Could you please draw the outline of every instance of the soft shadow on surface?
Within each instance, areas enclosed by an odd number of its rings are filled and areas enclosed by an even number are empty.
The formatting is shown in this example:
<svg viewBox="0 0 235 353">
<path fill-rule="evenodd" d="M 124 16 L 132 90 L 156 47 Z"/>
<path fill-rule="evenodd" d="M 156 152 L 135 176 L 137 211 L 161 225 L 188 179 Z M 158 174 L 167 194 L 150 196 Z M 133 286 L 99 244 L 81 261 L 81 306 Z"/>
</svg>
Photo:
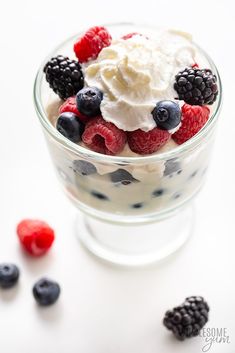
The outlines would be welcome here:
<svg viewBox="0 0 235 353">
<path fill-rule="evenodd" d="M 20 246 L 19 247 L 19 254 L 21 258 L 22 262 L 25 266 L 25 270 L 26 269 L 30 272 L 35 275 L 39 275 L 44 272 L 46 272 L 53 262 L 54 261 L 53 250 L 51 252 L 49 249 L 48 253 L 38 257 L 34 257 L 30 255 Z"/>
<path fill-rule="evenodd" d="M 15 299 L 15 298 L 18 294 L 20 290 L 20 283 L 17 283 L 14 287 L 6 289 L 2 288 L 1 287 L 0 294 L 0 301 L 9 302 L 10 302 Z"/>
<path fill-rule="evenodd" d="M 63 307 L 61 302 L 59 301 L 61 300 L 59 297 L 58 302 L 50 306 L 41 306 L 36 303 L 35 304 L 35 311 L 39 319 L 49 323 L 57 322 L 63 319 Z"/>
<path fill-rule="evenodd" d="M 188 352 L 192 351 L 196 347 L 198 347 L 198 352 L 202 352 L 203 343 L 203 339 L 202 341 L 201 337 L 195 337 L 187 339 L 186 339 L 183 341 L 176 339 L 172 333 L 166 329 L 166 333 L 164 337 L 164 346 L 167 348 L 165 349 L 176 353 L 181 353 L 183 350 L 184 348 L 184 352 Z"/>
<path fill-rule="evenodd" d="M 119 272 L 122 271 L 155 271 L 163 267 L 171 266 L 184 251 L 187 251 L 187 247 L 191 244 L 190 243 L 194 236 L 195 231 L 195 227 L 197 219 L 197 213 L 193 204 L 192 207 L 192 221 L 189 236 L 185 243 L 175 251 L 171 254 L 167 256 L 159 261 L 151 263 L 146 265 L 134 266 L 129 266 L 117 264 L 108 261 L 97 256 L 87 248 L 79 238 L 76 233 L 76 227 L 75 230 L 75 235 L 77 239 L 79 245 L 82 249 L 87 258 L 91 260 L 98 265 L 104 268 Z"/>
</svg>

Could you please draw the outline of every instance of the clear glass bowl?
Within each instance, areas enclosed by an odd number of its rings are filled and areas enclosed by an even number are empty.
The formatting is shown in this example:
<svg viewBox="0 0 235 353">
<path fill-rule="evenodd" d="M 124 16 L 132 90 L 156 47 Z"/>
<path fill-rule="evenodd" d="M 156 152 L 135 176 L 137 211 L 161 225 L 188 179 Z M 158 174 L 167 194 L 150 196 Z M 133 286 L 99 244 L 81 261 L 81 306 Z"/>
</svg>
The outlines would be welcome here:
<svg viewBox="0 0 235 353">
<path fill-rule="evenodd" d="M 193 213 L 190 207 L 186 207 L 200 189 L 204 182 L 209 162 L 216 124 L 221 105 L 222 90 L 219 74 L 215 65 L 207 54 L 197 46 L 207 65 L 217 75 L 219 88 L 219 96 L 213 106 L 213 111 L 208 122 L 199 133 L 182 145 L 166 152 L 148 156 L 132 157 L 109 156 L 96 153 L 71 142 L 60 134 L 53 126 L 49 120 L 47 110 L 49 101 L 53 99 L 53 94 L 44 78 L 43 69 L 46 62 L 53 56 L 60 54 L 74 56 L 72 50 L 76 35 L 63 43 L 46 58 L 39 70 L 35 81 L 34 94 L 35 108 L 44 132 L 48 146 L 57 175 L 65 192 L 75 205 L 86 216 L 83 220 L 80 214 L 77 226 L 77 232 L 80 238 L 89 250 L 106 260 L 125 265 L 139 265 L 159 260 L 178 249 L 190 235 Z M 124 34 L 131 32 L 149 33 L 154 31 L 153 27 L 128 24 L 113 24 L 107 26 L 114 37 L 119 37 Z M 125 181 L 119 182 L 120 173 L 126 173 L 127 177 Z"/>
</svg>

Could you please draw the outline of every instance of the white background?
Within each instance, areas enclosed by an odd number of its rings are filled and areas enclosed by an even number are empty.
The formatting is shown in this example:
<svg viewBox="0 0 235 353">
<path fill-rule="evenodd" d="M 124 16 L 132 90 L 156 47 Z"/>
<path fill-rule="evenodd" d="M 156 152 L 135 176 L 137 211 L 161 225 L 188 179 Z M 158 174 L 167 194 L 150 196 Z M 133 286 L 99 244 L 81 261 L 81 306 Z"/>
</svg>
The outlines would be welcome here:
<svg viewBox="0 0 235 353">
<path fill-rule="evenodd" d="M 18 287 L 9 291 L 0 291 L 0 353 L 15 353 L 19 351 L 26 353 L 148 353 L 162 352 L 200 353 L 204 344 L 203 338 L 196 338 L 183 343 L 175 341 L 161 323 L 165 310 L 180 303 L 187 296 L 197 294 L 205 296 L 212 308 L 208 327 L 227 328 L 231 344 L 214 344 L 210 351 L 214 353 L 235 353 L 235 302 L 234 267 L 235 225 L 234 208 L 235 186 L 235 103 L 234 46 L 235 26 L 233 1 L 168 1 L 164 0 L 124 1 L 85 0 L 55 1 L 8 1 L 1 2 L 0 17 L 0 95 L 1 99 L 0 118 L 0 261 L 13 261 L 21 267 L 21 278 Z M 32 104 L 32 89 L 34 76 L 40 63 L 53 47 L 68 36 L 92 25 L 117 21 L 134 21 L 179 28 L 193 33 L 195 39 L 214 59 L 221 73 L 224 87 L 224 104 L 217 133 L 217 138 L 207 183 L 196 201 L 197 219 L 193 237 L 180 253 L 160 265 L 145 269 L 127 270 L 112 267 L 100 262 L 82 249 L 74 235 L 74 222 L 76 211 L 62 193 L 54 174 L 40 127 Z M 26 217 L 46 219 L 56 230 L 57 238 L 51 253 L 41 259 L 32 259 L 22 252 L 16 239 L 15 228 L 18 221 Z M 62 287 L 61 298 L 54 307 L 45 309 L 37 308 L 31 293 L 32 284 L 44 274 L 58 280 Z"/>
</svg>

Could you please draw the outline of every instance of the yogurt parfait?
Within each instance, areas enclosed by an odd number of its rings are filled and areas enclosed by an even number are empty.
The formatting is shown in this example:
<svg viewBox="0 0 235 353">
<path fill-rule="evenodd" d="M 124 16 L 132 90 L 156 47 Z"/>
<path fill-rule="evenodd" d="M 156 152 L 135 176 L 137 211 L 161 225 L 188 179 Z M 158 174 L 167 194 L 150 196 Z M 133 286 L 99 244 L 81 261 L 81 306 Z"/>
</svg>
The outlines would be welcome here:
<svg viewBox="0 0 235 353">
<path fill-rule="evenodd" d="M 55 169 L 64 191 L 82 213 L 78 212 L 77 232 L 81 241 L 91 251 L 100 257 L 118 264 L 133 265 L 145 264 L 162 259 L 182 246 L 191 233 L 194 214 L 189 202 L 200 189 L 204 182 L 209 162 L 216 124 L 221 104 L 221 85 L 218 72 L 212 60 L 201 48 L 192 41 L 192 37 L 187 33 L 171 29 L 160 29 L 148 26 L 137 26 L 129 24 L 115 24 L 107 26 L 95 26 L 65 41 L 46 59 L 39 70 L 35 83 L 34 96 L 36 110 L 45 135 Z"/>
<path fill-rule="evenodd" d="M 203 182 L 208 165 L 213 134 L 214 118 L 220 98 L 220 85 L 216 68 L 208 57 L 193 41 L 189 34 L 171 29 L 146 29 L 128 33 L 123 29 L 117 33 L 112 33 L 112 28 L 96 26 L 69 41 L 44 64 L 42 78 L 44 89 L 43 108 L 49 125 L 55 136 L 47 139 L 57 173 L 67 193 L 77 206 L 104 219 L 110 218 L 132 221 L 138 216 L 154 218 L 183 204 L 199 190 Z"/>
</svg>

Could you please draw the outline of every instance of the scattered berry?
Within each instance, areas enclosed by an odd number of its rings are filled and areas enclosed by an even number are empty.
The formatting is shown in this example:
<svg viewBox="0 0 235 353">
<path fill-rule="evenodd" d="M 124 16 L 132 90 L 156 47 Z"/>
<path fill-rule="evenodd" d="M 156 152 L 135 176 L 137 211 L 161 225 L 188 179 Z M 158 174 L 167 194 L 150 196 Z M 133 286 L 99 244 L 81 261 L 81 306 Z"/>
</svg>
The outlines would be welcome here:
<svg viewBox="0 0 235 353">
<path fill-rule="evenodd" d="M 139 129 L 128 133 L 128 143 L 131 150 L 136 153 L 141 154 L 150 154 L 155 152 L 161 148 L 169 139 L 171 135 L 170 135 L 168 131 L 155 128 L 150 131 L 146 132 Z"/>
<path fill-rule="evenodd" d="M 81 63 L 86 62 L 92 59 L 96 59 L 101 50 L 105 47 L 109 46 L 111 43 L 112 38 L 107 29 L 104 27 L 95 26 L 95 27 L 90 28 L 82 37 L 78 38 L 78 39 L 74 45 L 74 50 L 75 54 Z"/>
<path fill-rule="evenodd" d="M 177 92 L 180 100 L 184 100 L 187 104 L 196 105 L 213 104 L 217 98 L 218 92 L 218 87 L 216 83 L 217 77 L 213 74 L 211 70 L 207 69 L 199 70 L 201 69 L 195 68 L 186 68 L 182 71 L 181 71 L 175 76 L 176 80 L 174 84 L 174 88 Z"/>
<path fill-rule="evenodd" d="M 37 256 L 42 255 L 47 252 L 52 245 L 55 237 L 53 229 L 45 222 L 43 221 L 31 219 L 25 219 L 18 224 L 17 229 L 17 234 L 22 245 L 27 252 L 32 255 Z"/>
<path fill-rule="evenodd" d="M 18 281 L 20 272 L 19 271 L 18 267 L 16 265 L 9 263 L 2 263 L 4 264 L 0 264 L 0 287 L 5 288 L 10 288 L 14 286 Z"/>
<path fill-rule="evenodd" d="M 129 172 L 124 169 L 119 169 L 111 173 L 110 174 L 111 181 L 116 184 L 121 183 L 123 185 L 127 185 L 133 182 L 137 182 L 137 181 Z"/>
<path fill-rule="evenodd" d="M 98 88 L 94 87 L 85 87 L 77 93 L 76 98 L 76 105 L 78 110 L 83 114 L 88 117 L 94 117 L 99 115 L 100 113 L 100 105 L 103 98 L 103 94 Z"/>
<path fill-rule="evenodd" d="M 35 299 L 39 305 L 43 306 L 47 306 L 55 303 L 59 297 L 60 293 L 60 287 L 58 283 L 50 280 L 46 278 L 43 278 L 38 281 L 37 281 L 33 287 L 33 294 Z"/>
<path fill-rule="evenodd" d="M 209 306 L 203 298 L 199 296 L 193 296 L 185 299 L 183 304 L 172 309 L 166 312 L 163 322 L 164 326 L 168 329 L 171 330 L 177 339 L 182 340 L 193 337 L 199 335 L 200 331 L 208 321 Z"/>
<path fill-rule="evenodd" d="M 162 100 L 164 101 L 159 101 L 156 105 L 156 106 L 152 112 L 153 117 L 156 123 L 158 128 L 165 130 L 169 130 L 173 129 L 179 125 L 181 118 L 181 112 L 180 108 L 178 104 L 172 101 L 168 100 Z"/>
<path fill-rule="evenodd" d="M 46 75 L 46 79 L 51 87 L 55 93 L 59 95 L 60 98 L 64 100 L 71 96 L 75 95 L 84 85 L 84 79 L 81 67 L 78 61 L 71 60 L 67 57 L 61 56 L 63 55 L 59 55 L 50 59 L 44 67 L 44 71 Z"/>
<path fill-rule="evenodd" d="M 205 125 L 208 120 L 210 112 L 209 108 L 205 106 L 193 106 L 186 104 L 184 104 L 181 111 L 182 113 L 181 125 L 178 131 L 175 132 L 172 136 L 172 137 L 176 143 L 181 144 L 188 140 L 196 134 Z"/>
<path fill-rule="evenodd" d="M 74 172 L 84 176 L 95 174 L 97 171 L 95 165 L 94 165 L 91 163 L 84 160 L 74 160 L 72 170 L 73 168 Z"/>
<path fill-rule="evenodd" d="M 70 97 L 60 106 L 59 111 L 60 115 L 61 114 L 65 112 L 70 112 L 75 114 L 79 119 L 81 121 L 84 123 L 85 123 L 89 120 L 87 116 L 83 115 L 77 108 L 76 103 L 76 96 L 72 96 L 74 97 Z"/>
<path fill-rule="evenodd" d="M 84 125 L 74 113 L 68 112 L 63 112 L 59 117 L 57 121 L 56 126 L 57 130 L 64 136 L 73 142 L 79 142 L 83 133 L 84 129 Z"/>
<path fill-rule="evenodd" d="M 101 117 L 96 117 L 91 120 L 86 124 L 84 134 L 83 132 L 82 138 L 83 142 L 91 149 L 99 153 L 111 155 L 114 155 L 122 151 L 125 145 L 127 137 L 126 138 L 126 133 L 122 130 L 118 128 L 111 122 L 107 122 Z"/>
</svg>

